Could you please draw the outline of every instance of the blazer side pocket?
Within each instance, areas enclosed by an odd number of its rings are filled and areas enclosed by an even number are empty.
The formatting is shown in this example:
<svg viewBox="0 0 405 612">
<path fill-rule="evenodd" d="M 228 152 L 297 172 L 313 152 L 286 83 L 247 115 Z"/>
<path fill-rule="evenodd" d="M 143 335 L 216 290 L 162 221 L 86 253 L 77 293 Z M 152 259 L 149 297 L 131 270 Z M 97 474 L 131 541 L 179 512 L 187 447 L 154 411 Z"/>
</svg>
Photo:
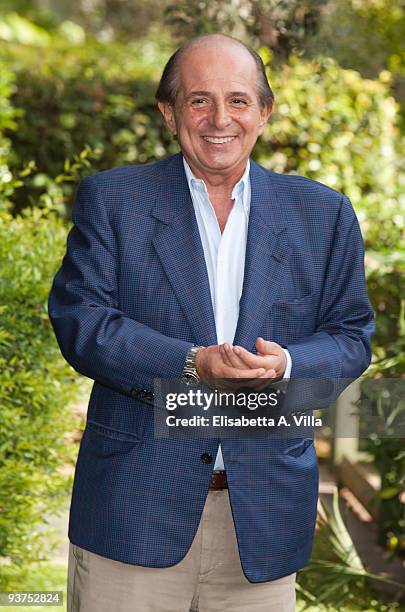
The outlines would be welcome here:
<svg viewBox="0 0 405 612">
<path fill-rule="evenodd" d="M 312 438 L 306 439 L 308 438 L 303 438 L 301 441 L 284 450 L 284 454 L 288 456 L 295 457 L 300 457 L 306 453 L 310 448 L 314 446 L 314 442 Z"/>
<path fill-rule="evenodd" d="M 103 437 L 124 442 L 132 443 L 134 444 L 139 442 L 140 438 L 135 434 L 131 432 L 127 432 L 115 429 L 93 421 L 87 421 L 86 428 L 91 431 Z"/>
</svg>

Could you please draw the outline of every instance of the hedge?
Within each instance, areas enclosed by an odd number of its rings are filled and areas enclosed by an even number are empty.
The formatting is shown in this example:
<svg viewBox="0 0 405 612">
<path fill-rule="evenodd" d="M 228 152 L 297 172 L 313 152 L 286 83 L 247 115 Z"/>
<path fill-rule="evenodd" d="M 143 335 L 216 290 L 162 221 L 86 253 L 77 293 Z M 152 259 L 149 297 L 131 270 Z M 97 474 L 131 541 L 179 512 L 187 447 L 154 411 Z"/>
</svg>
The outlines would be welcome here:
<svg viewBox="0 0 405 612">
<path fill-rule="evenodd" d="M 7 206 L 8 199 L 14 192 L 15 181 L 10 171 L 9 164 L 11 153 L 11 146 L 10 141 L 5 135 L 6 130 L 16 130 L 16 124 L 15 120 L 17 113 L 10 100 L 14 87 L 14 81 L 12 72 L 4 62 L 0 61 L 0 209 Z"/>
<path fill-rule="evenodd" d="M 10 130 L 7 135 L 12 140 L 12 155 L 10 162 L 15 169 L 28 160 L 34 160 L 40 177 L 26 179 L 24 187 L 15 194 L 14 200 L 17 211 L 29 204 L 36 206 L 39 195 L 45 190 L 41 181 L 41 175 L 53 177 L 63 172 L 65 159 L 72 157 L 87 146 L 93 149 L 100 149 L 102 153 L 90 172 L 128 163 L 145 163 L 175 151 L 176 145 L 163 126 L 153 100 L 157 72 L 152 62 L 154 56 L 161 58 L 150 46 L 143 64 L 139 46 L 101 45 L 97 43 L 90 43 L 83 47 L 53 47 L 35 50 L 17 45 L 3 44 L 0 55 L 15 73 L 16 87 L 12 98 L 13 106 L 19 110 L 18 130 Z M 66 185 L 66 203 L 71 201 L 73 186 Z"/>
<path fill-rule="evenodd" d="M 43 531 L 49 515 L 58 513 L 70 492 L 73 479 L 62 470 L 68 464 L 74 465 L 76 450 L 74 444 L 65 436 L 80 424 L 73 415 L 72 404 L 79 394 L 78 378 L 61 356 L 47 316 L 47 299 L 51 281 L 65 248 L 66 228 L 60 219 L 43 211 L 34 209 L 14 218 L 7 212 L 0 212 L 0 480 L 0 588 L 17 588 L 30 562 L 48 557 L 53 544 Z"/>
</svg>

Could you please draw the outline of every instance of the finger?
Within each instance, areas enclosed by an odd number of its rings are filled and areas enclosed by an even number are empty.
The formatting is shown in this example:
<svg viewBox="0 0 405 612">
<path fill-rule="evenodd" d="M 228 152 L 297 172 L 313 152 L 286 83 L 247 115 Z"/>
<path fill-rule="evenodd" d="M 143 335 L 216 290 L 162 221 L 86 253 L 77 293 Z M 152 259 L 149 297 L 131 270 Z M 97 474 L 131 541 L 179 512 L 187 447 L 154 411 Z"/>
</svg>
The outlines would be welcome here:
<svg viewBox="0 0 405 612">
<path fill-rule="evenodd" d="M 267 372 L 258 378 L 251 382 L 251 386 L 254 391 L 261 391 L 265 389 L 269 388 L 273 380 L 277 379 L 277 375 L 274 369 L 270 369 L 272 370 L 267 370 Z"/>
<path fill-rule="evenodd" d="M 228 365 L 232 365 L 232 367 L 239 369 L 254 368 L 252 369 L 262 368 L 266 368 L 268 363 L 263 359 L 259 359 L 248 351 L 240 347 L 234 347 L 228 343 L 224 343 L 223 347 L 228 359 L 227 360 Z M 246 355 L 246 359 L 244 359 L 244 355 Z M 239 348 L 242 350 L 239 352 Z"/>
<path fill-rule="evenodd" d="M 220 353 L 223 363 L 230 367 L 235 367 L 230 358 L 229 351 L 226 350 L 226 343 L 221 345 L 220 344 L 219 349 Z"/>
<path fill-rule="evenodd" d="M 266 360 L 262 363 L 265 363 L 265 367 L 266 371 L 273 369 L 273 370 L 277 371 L 280 366 L 281 360 L 280 362 L 280 357 L 275 355 L 268 355 L 260 354 L 259 356 Z"/>
<path fill-rule="evenodd" d="M 232 367 L 224 366 L 221 374 L 223 378 L 235 379 L 239 378 L 240 379 L 247 379 L 252 380 L 250 379 L 258 378 L 266 372 L 266 368 L 246 369 L 240 369 Z"/>
<path fill-rule="evenodd" d="M 271 341 L 265 340 L 261 337 L 258 337 L 256 341 L 256 348 L 259 353 L 266 355 L 276 355 L 280 354 L 281 347 L 276 343 Z"/>
<path fill-rule="evenodd" d="M 271 385 L 271 381 L 275 378 L 276 378 L 276 373 L 274 369 L 271 369 L 267 371 L 261 376 L 256 380 L 255 390 L 259 390 L 259 391 Z"/>
<path fill-rule="evenodd" d="M 240 356 L 234 351 L 234 347 L 226 342 L 224 348 L 227 354 L 230 364 L 234 367 L 238 369 L 245 369 L 250 366 L 242 360 Z M 255 367 L 262 367 L 262 364 L 256 364 Z"/>
<path fill-rule="evenodd" d="M 268 370 L 261 376 L 258 378 L 275 378 L 276 376 L 276 371 L 272 368 Z"/>
<path fill-rule="evenodd" d="M 251 368 L 265 368 L 266 370 L 270 367 L 266 356 L 262 355 L 256 355 L 239 346 L 236 346 L 232 348 L 234 352 L 237 356 L 243 363 L 245 367 L 247 366 Z"/>
</svg>

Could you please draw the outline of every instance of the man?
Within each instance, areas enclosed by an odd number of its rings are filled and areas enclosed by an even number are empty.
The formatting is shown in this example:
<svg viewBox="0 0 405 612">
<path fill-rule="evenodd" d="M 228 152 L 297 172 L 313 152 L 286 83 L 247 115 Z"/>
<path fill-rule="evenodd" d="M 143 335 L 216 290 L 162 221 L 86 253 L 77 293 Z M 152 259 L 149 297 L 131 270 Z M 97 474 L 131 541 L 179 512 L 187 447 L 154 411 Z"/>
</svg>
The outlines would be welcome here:
<svg viewBox="0 0 405 612">
<path fill-rule="evenodd" d="M 66 254 L 51 291 L 49 312 L 62 352 L 76 370 L 95 380 L 77 463 L 69 523 L 70 550 L 68 588 L 69 610 L 91 612 L 135 610 L 141 612 L 290 611 L 295 609 L 295 574 L 310 558 L 316 512 L 318 477 L 316 453 L 311 439 L 231 439 L 155 438 L 153 424 L 153 379 L 199 379 L 214 389 L 219 380 L 254 379 L 253 386 L 269 379 L 317 377 L 357 378 L 369 364 L 373 316 L 365 286 L 362 238 L 349 199 L 316 181 L 269 172 L 248 158 L 272 111 L 273 97 L 260 58 L 238 41 L 218 34 L 193 39 L 169 60 L 157 92 L 158 104 L 169 130 L 177 137 L 182 153 L 150 165 L 113 169 L 85 179 L 79 187 Z"/>
</svg>

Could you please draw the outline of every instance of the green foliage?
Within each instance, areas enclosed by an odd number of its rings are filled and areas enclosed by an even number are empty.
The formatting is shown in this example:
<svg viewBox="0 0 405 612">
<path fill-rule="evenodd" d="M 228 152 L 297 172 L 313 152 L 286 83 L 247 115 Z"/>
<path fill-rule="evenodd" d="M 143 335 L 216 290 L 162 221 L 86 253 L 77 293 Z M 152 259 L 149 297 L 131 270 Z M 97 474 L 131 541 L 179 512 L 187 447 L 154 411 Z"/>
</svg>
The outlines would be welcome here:
<svg viewBox="0 0 405 612">
<path fill-rule="evenodd" d="M 0 561 L 6 565 L 0 573 L 0 589 L 18 587 L 18 570 L 33 561 L 47 557 L 52 546 L 52 540 L 45 541 L 44 527 L 48 514 L 55 514 L 70 491 L 72 482 L 62 471 L 63 466 L 74 463 L 74 448 L 65 435 L 78 424 L 71 411 L 72 402 L 77 396 L 77 379 L 72 369 L 62 359 L 47 316 L 47 298 L 52 278 L 65 247 L 66 229 L 62 221 L 46 210 L 32 209 L 15 218 L 6 212 L 0 212 L 0 369 Z"/>
<path fill-rule="evenodd" d="M 10 101 L 10 98 L 14 89 L 13 74 L 6 64 L 0 61 L 0 210 L 7 207 L 9 202 L 8 198 L 13 194 L 16 181 L 9 169 L 10 145 L 10 141 L 5 135 L 6 130 L 15 129 L 16 125 L 15 120 L 17 114 Z"/>
<path fill-rule="evenodd" d="M 170 28 L 179 44 L 184 42 L 196 36 L 213 33 L 221 33 L 235 36 L 241 39 L 247 39 L 247 27 L 253 24 L 252 2 L 243 0 L 232 3 L 222 0 L 213 3 L 208 0 L 184 0 L 180 2 L 169 2 L 165 11 L 165 22 Z"/>
<path fill-rule="evenodd" d="M 31 44 L 43 47 L 47 46 L 50 41 L 50 36 L 46 30 L 33 23 L 21 16 L 16 12 L 12 12 L 3 17 L 0 21 L 0 27 L 1 37 L 6 40 L 11 40 L 23 44 Z"/>
<path fill-rule="evenodd" d="M 378 601 L 370 588 L 375 587 L 379 583 L 386 583 L 394 587 L 399 596 L 403 594 L 405 583 L 398 583 L 384 577 L 370 573 L 365 568 L 359 556 L 340 512 L 338 493 L 335 489 L 331 510 L 327 509 L 325 505 L 321 503 L 317 524 L 317 532 L 311 562 L 298 573 L 298 593 L 305 603 L 309 610 L 313 604 L 318 612 L 336 609 L 351 612 L 359 611 L 382 612 L 392 612 L 401 608 L 399 603 L 384 604 Z"/>
<path fill-rule="evenodd" d="M 359 215 L 368 248 L 379 251 L 383 248 L 395 248 L 398 244 L 405 224 L 399 213 L 400 183 L 399 151 L 401 142 L 396 123 L 398 107 L 389 91 L 390 73 L 382 73 L 377 81 L 365 79 L 357 72 L 340 68 L 334 60 L 320 57 L 313 60 L 305 60 L 292 56 L 289 62 L 280 70 L 272 70 L 269 66 L 269 79 L 275 91 L 276 99 L 275 111 L 266 131 L 256 147 L 257 158 L 266 166 L 277 171 L 298 173 L 322 182 L 344 193 L 350 197 Z M 263 58 L 268 64 L 271 56 L 263 49 Z M 402 198 L 405 191 L 402 184 Z"/>
<path fill-rule="evenodd" d="M 383 69 L 389 69 L 393 72 L 404 77 L 405 71 L 404 65 L 405 51 L 403 42 L 405 37 L 405 6 L 402 0 L 346 0 L 328 1 L 328 9 L 324 13 L 319 34 L 313 42 L 313 48 L 326 55 L 332 55 L 342 66 L 354 68 L 369 76 L 376 76 Z"/>
<path fill-rule="evenodd" d="M 389 253 L 387 248 L 378 252 L 370 251 L 367 255 L 366 260 L 368 267 L 368 284 L 369 292 L 373 299 L 374 308 L 376 312 L 377 328 L 374 340 L 374 363 L 369 372 L 371 376 L 381 376 L 394 378 L 403 376 L 405 369 L 405 300 L 403 280 L 405 271 L 403 247 L 399 244 L 395 249 L 395 245 Z"/>
<path fill-rule="evenodd" d="M 67 572 L 67 566 L 60 564 L 55 564 L 48 562 L 40 562 L 24 566 L 19 574 L 18 585 L 18 590 L 29 591 L 62 591 L 64 606 L 58 608 L 59 612 L 66 612 L 67 584 L 66 580 Z M 2 567 L 2 572 L 8 575 L 7 584 L 13 584 L 10 572 L 10 568 L 6 567 Z M 48 606 L 35 606 L 35 612 L 49 612 L 50 607 Z M 19 612 L 33 612 L 33 606 L 25 606 L 23 605 L 19 607 Z M 15 606 L 3 606 L 1 612 L 15 612 Z M 12 589 L 9 585 L 8 590 Z"/>
<path fill-rule="evenodd" d="M 400 500 L 400 496 L 405 487 L 405 459 L 403 439 L 381 439 L 375 436 L 370 436 L 367 445 L 367 450 L 372 454 L 374 463 L 379 470 L 382 480 L 379 494 L 380 502 L 379 525 L 379 543 L 389 549 L 395 554 L 403 554 L 405 550 L 405 521 L 403 504 Z M 398 404 L 391 408 L 398 409 Z M 373 398 L 378 402 L 380 398 Z"/>
<path fill-rule="evenodd" d="M 325 4 L 325 0 L 303 0 L 299 2 L 295 0 L 237 0 L 231 3 L 224 0 L 219 0 L 213 3 L 208 0 L 184 0 L 180 2 L 169 1 L 165 11 L 165 22 L 169 27 L 175 38 L 180 44 L 195 36 L 210 33 L 221 33 L 234 36 L 250 45 L 264 45 L 272 50 L 278 62 L 286 60 L 294 52 L 302 51 L 308 42 L 309 38 L 314 36 L 321 18 L 321 7 Z"/>
<path fill-rule="evenodd" d="M 398 336 L 392 345 L 379 349 L 384 356 L 376 360 L 368 372 L 367 378 L 362 381 L 362 404 L 361 409 L 380 417 L 385 425 L 385 436 L 381 437 L 372 432 L 365 439 L 364 448 L 373 458 L 374 463 L 381 477 L 381 485 L 379 493 L 379 505 L 378 538 L 380 544 L 391 550 L 393 554 L 403 555 L 405 551 L 405 524 L 404 505 L 401 498 L 405 490 L 405 456 L 403 438 L 395 438 L 396 432 L 403 429 L 405 409 L 405 399 L 401 393 L 404 384 L 403 377 L 405 362 L 405 299 L 402 298 L 400 317 L 397 321 L 390 321 L 390 316 L 385 317 L 389 323 L 396 324 Z M 382 377 L 390 382 L 377 387 L 373 379 Z M 393 278 L 389 276 L 388 282 L 393 282 Z M 398 282 L 400 288 L 400 278 L 394 278 Z M 379 280 L 385 281 L 383 274 Z M 382 291 L 385 283 L 382 282 Z"/>
<path fill-rule="evenodd" d="M 89 2 L 85 0 L 58 0 L 58 2 L 52 2 L 41 0 L 0 0 L 0 15 L 3 15 L 3 20 L 7 22 L 11 13 L 17 12 L 20 18 L 24 19 L 26 27 L 33 26 L 47 30 L 50 35 L 64 30 L 66 24 L 73 24 L 81 29 L 89 35 L 104 41 L 111 41 L 116 39 L 128 41 L 147 35 L 153 26 L 160 28 L 162 12 L 167 0 L 163 0 L 159 3 L 146 0 L 137 0 L 133 2 L 118 0 L 93 0 Z"/>
<path fill-rule="evenodd" d="M 98 160 L 93 165 L 91 172 L 118 165 L 149 162 L 177 149 L 164 128 L 154 103 L 154 92 L 162 60 L 158 47 L 150 42 L 142 45 L 135 43 L 124 46 L 93 43 L 84 46 L 55 46 L 43 51 L 11 44 L 3 46 L 1 53 L 15 74 L 16 86 L 12 100 L 15 107 L 21 109 L 17 130 L 9 131 L 8 136 L 12 142 L 11 167 L 18 168 L 27 160 L 32 160 L 40 174 L 55 177 L 64 172 L 65 158 L 71 158 L 87 147 L 98 152 Z M 14 196 L 15 210 L 20 210 L 28 204 L 35 205 L 46 186 L 32 176 Z M 74 185 L 65 184 L 65 201 L 70 201 Z"/>
</svg>

